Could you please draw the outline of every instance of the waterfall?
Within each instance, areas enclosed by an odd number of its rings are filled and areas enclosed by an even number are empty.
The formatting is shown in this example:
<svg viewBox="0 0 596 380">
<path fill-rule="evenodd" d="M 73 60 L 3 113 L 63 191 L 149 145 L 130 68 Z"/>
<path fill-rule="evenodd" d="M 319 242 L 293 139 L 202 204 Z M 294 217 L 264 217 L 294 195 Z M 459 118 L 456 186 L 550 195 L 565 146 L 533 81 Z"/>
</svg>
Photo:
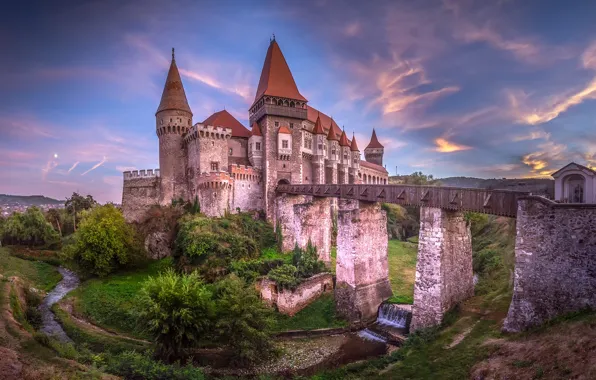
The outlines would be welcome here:
<svg viewBox="0 0 596 380">
<path fill-rule="evenodd" d="M 389 326 L 397 328 L 406 328 L 409 315 L 411 314 L 411 311 L 399 305 L 389 304 L 382 304 L 378 311 L 377 323 L 381 325 Z"/>
<path fill-rule="evenodd" d="M 384 337 L 367 328 L 358 332 L 357 335 L 361 338 L 368 341 L 374 341 L 378 342 L 387 343 L 387 339 Z"/>
</svg>

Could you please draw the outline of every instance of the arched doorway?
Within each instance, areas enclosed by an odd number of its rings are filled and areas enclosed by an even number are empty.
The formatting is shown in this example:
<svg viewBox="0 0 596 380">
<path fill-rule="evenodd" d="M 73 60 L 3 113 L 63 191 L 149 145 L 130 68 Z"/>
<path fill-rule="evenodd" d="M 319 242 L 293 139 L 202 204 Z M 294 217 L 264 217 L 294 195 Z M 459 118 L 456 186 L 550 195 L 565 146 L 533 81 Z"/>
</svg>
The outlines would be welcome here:
<svg viewBox="0 0 596 380">
<path fill-rule="evenodd" d="M 278 181 L 278 185 L 290 184 L 290 182 L 286 179 L 281 179 Z"/>
<path fill-rule="evenodd" d="M 564 199 L 569 203 L 585 203 L 585 183 L 586 181 L 584 176 L 579 174 L 571 174 L 565 178 L 563 183 L 564 189 Z"/>
</svg>

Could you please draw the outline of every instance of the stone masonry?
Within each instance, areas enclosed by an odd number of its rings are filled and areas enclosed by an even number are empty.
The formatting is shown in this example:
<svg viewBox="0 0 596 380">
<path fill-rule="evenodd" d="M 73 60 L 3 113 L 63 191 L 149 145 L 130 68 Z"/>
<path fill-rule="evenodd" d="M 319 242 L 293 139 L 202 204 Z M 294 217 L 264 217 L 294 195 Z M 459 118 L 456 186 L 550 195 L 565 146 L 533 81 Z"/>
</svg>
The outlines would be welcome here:
<svg viewBox="0 0 596 380">
<path fill-rule="evenodd" d="M 330 198 L 314 197 L 311 202 L 294 205 L 294 225 L 296 242 L 300 248 L 305 248 L 310 240 L 312 244 L 316 246 L 319 259 L 329 266 L 331 262 L 330 252 L 331 248 L 331 243 L 332 227 Z"/>
<path fill-rule="evenodd" d="M 339 200 L 338 221 L 336 283 L 335 296 L 338 313 L 353 323 L 366 323 L 375 320 L 378 308 L 381 303 L 392 295 L 389 279 L 387 253 L 388 244 L 386 224 L 386 214 L 381 208 L 379 203 Z"/>
<path fill-rule="evenodd" d="M 534 196 L 522 199 L 518 202 L 517 229 L 515 252 L 515 273 L 513 297 L 503 329 L 510 332 L 518 332 L 540 324 L 559 315 L 584 309 L 596 309 L 596 204 L 557 204 L 544 198 Z"/>
<path fill-rule="evenodd" d="M 414 296 L 413 315 L 411 327 L 411 331 L 421 328 L 433 326 L 441 323 L 443 316 L 450 308 L 472 296 L 474 292 L 472 260 L 471 234 L 462 212 L 444 210 L 439 208 L 421 207 L 420 212 L 420 226 L 418 256 Z"/>
</svg>

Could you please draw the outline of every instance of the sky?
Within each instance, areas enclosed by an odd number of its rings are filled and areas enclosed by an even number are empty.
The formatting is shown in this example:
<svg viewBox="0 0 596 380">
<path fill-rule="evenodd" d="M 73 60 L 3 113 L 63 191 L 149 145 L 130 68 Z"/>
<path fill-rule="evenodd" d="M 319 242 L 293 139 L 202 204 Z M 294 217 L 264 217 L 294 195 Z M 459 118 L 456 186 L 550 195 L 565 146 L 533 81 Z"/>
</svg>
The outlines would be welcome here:
<svg viewBox="0 0 596 380">
<path fill-rule="evenodd" d="M 41 194 L 63 200 L 74 191 L 92 195 L 101 202 L 121 202 L 122 170 L 158 168 L 158 147 L 154 117 L 164 84 L 173 46 L 195 123 L 224 108 L 246 125 L 270 38 L 274 33 L 300 90 L 312 106 L 333 117 L 348 133 L 355 132 L 360 148 L 366 147 L 373 126 L 385 148 L 384 164 L 391 175 L 421 171 L 436 177 L 469 176 L 486 178 L 545 177 L 570 162 L 596 167 L 596 22 L 596 2 L 535 0 L 351 1 L 312 0 L 293 1 L 76 0 L 20 1 L 0 14 L 0 194 Z"/>
</svg>

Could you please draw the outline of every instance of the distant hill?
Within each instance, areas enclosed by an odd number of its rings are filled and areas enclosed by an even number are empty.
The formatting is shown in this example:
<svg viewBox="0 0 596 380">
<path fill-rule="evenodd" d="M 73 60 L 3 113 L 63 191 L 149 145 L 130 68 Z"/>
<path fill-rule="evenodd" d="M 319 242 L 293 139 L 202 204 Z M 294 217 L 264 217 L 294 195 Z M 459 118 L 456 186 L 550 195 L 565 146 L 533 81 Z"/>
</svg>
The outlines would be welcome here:
<svg viewBox="0 0 596 380">
<path fill-rule="evenodd" d="M 56 205 L 60 204 L 64 204 L 64 200 L 58 200 L 40 195 L 33 195 L 29 196 L 15 195 L 0 194 L 0 205 L 9 205 L 14 206 L 18 205 L 27 206 L 34 206 L 54 204 Z"/>
</svg>

